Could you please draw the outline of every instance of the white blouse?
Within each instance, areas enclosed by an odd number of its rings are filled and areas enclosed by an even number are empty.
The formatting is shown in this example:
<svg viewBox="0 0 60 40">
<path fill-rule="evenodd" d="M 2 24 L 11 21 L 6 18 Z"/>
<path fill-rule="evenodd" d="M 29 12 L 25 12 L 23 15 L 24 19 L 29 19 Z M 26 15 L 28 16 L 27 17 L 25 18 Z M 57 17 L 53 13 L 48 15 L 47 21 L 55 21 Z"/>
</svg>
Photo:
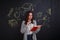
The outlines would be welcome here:
<svg viewBox="0 0 60 40">
<path fill-rule="evenodd" d="M 33 26 L 37 25 L 35 20 L 33 20 L 33 25 L 31 22 L 29 25 L 25 25 L 25 21 L 23 21 L 21 25 L 21 29 L 20 32 L 24 34 L 23 40 L 27 40 L 27 35 L 32 34 L 33 32 L 33 37 L 32 35 L 33 40 L 37 40 L 36 33 L 37 33 L 41 30 L 39 29 L 38 29 L 34 32 L 30 31 Z"/>
<path fill-rule="evenodd" d="M 32 34 L 34 32 L 30 31 L 33 27 L 34 25 L 31 23 L 28 25 L 27 26 L 26 34 Z"/>
<path fill-rule="evenodd" d="M 25 25 L 25 21 L 23 21 L 21 27 L 21 33 L 26 33 L 28 35 L 33 33 L 34 32 L 30 31 L 33 27 L 33 26 L 37 25 L 36 22 L 37 21 L 32 21 L 34 22 L 27 25 Z M 22 31 L 22 29 L 23 29 L 23 30 Z"/>
</svg>

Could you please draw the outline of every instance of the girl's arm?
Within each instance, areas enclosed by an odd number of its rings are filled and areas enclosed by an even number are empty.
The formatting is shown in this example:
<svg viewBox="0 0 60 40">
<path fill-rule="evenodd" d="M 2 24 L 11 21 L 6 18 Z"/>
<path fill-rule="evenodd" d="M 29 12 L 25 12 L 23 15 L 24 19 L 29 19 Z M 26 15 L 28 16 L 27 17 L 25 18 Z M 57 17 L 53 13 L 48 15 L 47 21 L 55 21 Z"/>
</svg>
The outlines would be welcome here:
<svg viewBox="0 0 60 40">
<path fill-rule="evenodd" d="M 38 26 L 38 29 L 33 33 L 38 33 L 40 31 L 41 27 L 41 26 L 36 24 L 38 23 L 34 20 L 34 26 Z"/>
<path fill-rule="evenodd" d="M 21 30 L 20 31 L 21 33 L 25 33 L 26 29 L 24 22 L 26 21 L 23 21 L 21 25 Z"/>
</svg>

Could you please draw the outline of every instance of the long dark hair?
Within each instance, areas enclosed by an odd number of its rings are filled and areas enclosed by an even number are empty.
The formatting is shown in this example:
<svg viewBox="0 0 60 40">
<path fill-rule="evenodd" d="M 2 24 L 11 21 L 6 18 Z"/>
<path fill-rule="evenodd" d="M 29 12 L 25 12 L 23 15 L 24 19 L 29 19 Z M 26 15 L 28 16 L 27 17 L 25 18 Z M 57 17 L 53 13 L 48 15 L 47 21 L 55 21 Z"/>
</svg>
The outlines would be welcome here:
<svg viewBox="0 0 60 40">
<path fill-rule="evenodd" d="M 33 23 L 33 19 L 34 19 L 33 11 L 27 11 L 25 17 L 26 15 L 25 20 L 25 24 L 27 24 L 28 20 L 29 13 L 32 13 L 32 14 L 33 18 L 32 16 L 31 23 Z"/>
</svg>

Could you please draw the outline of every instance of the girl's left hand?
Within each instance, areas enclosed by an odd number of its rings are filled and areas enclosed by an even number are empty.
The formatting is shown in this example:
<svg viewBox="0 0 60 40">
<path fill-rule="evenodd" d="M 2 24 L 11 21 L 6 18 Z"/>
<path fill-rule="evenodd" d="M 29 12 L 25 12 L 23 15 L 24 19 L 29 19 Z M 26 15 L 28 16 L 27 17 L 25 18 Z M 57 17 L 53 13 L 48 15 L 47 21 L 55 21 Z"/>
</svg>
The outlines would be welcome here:
<svg viewBox="0 0 60 40">
<path fill-rule="evenodd" d="M 41 25 L 37 25 L 38 28 L 41 28 L 43 26 Z"/>
</svg>

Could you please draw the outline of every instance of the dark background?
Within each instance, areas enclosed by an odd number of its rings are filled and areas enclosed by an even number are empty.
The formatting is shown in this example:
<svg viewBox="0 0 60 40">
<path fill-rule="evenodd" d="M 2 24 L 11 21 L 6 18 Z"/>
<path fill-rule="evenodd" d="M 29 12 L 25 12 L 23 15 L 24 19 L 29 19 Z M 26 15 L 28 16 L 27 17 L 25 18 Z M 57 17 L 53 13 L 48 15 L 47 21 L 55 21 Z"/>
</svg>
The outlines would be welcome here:
<svg viewBox="0 0 60 40">
<path fill-rule="evenodd" d="M 60 18 L 59 20 L 60 16 L 60 11 L 59 13 L 60 9 L 59 6 L 60 8 L 59 4 L 60 5 L 59 1 L 60 2 L 59 0 L 3 0 L 1 1 L 0 2 L 0 25 L 1 23 L 0 30 L 0 36 L 1 40 L 22 40 L 22 36 L 20 32 L 19 31 L 20 26 L 18 27 L 12 28 L 11 29 L 8 25 L 7 19 L 8 21 L 7 16 L 9 8 L 14 7 L 16 7 L 22 5 L 23 3 L 30 2 L 34 4 L 36 4 L 35 11 L 35 15 L 39 10 L 44 12 L 45 12 L 46 9 L 50 7 L 51 9 L 52 7 L 52 12 L 50 24 L 51 24 L 51 27 L 49 29 L 43 30 L 41 30 L 38 34 L 37 32 L 37 36 L 38 40 L 55 40 L 53 39 L 58 40 L 59 39 L 60 33 L 59 34 L 60 30 L 59 28 L 60 28 L 59 24 L 60 22 Z M 39 9 L 39 8 L 40 8 L 41 9 Z"/>
</svg>

